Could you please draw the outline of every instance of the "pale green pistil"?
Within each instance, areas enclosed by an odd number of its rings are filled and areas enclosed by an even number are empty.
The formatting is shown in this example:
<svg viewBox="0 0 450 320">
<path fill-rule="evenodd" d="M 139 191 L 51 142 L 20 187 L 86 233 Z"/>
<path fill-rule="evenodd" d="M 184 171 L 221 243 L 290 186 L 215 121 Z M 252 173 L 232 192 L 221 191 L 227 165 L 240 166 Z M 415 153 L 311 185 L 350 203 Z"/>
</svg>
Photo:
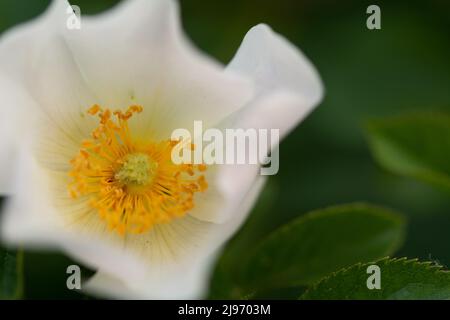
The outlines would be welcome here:
<svg viewBox="0 0 450 320">
<path fill-rule="evenodd" d="M 121 182 L 127 184 L 142 185 L 146 184 L 153 178 L 157 163 L 151 160 L 148 155 L 139 153 L 128 155 L 124 163 L 120 169 L 115 175 L 115 178 Z"/>
</svg>

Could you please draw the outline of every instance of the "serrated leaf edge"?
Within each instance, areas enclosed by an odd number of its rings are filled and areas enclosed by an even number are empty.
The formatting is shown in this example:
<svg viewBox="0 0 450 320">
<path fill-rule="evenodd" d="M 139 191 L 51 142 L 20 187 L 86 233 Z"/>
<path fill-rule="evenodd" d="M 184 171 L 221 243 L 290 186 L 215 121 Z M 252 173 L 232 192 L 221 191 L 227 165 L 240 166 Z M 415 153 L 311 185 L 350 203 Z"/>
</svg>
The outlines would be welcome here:
<svg viewBox="0 0 450 320">
<path fill-rule="evenodd" d="M 403 257 L 395 258 L 385 257 L 378 260 L 372 262 L 368 262 L 364 263 L 360 262 L 351 266 L 347 267 L 331 273 L 318 281 L 307 289 L 306 290 L 299 299 L 301 300 L 309 294 L 309 292 L 314 290 L 318 288 L 318 286 L 334 277 L 339 276 L 348 272 L 352 269 L 358 268 L 373 264 L 377 264 L 381 262 L 386 262 L 386 264 L 391 264 L 400 262 L 404 262 L 405 265 L 412 264 L 418 265 L 425 268 L 425 270 L 431 271 L 434 273 L 449 273 L 450 271 L 444 270 L 444 266 L 439 264 L 434 261 L 421 261 L 417 258 L 411 258 Z"/>
</svg>

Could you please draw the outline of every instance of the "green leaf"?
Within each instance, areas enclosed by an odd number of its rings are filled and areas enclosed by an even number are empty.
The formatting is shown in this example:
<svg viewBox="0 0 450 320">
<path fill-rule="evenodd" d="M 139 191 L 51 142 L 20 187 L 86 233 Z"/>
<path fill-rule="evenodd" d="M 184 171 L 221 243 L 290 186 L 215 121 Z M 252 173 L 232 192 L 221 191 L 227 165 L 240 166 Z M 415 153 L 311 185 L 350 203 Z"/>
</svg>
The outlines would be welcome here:
<svg viewBox="0 0 450 320">
<path fill-rule="evenodd" d="M 258 290 L 262 289 L 308 285 L 313 283 L 328 274 L 355 263 L 371 261 L 384 257 L 396 251 L 403 241 L 405 229 L 404 219 L 399 215 L 386 209 L 365 204 L 352 204 L 332 207 L 307 214 L 280 228 L 268 237 L 258 246 L 254 250 L 245 266 L 240 278 L 244 287 Z"/>
<path fill-rule="evenodd" d="M 415 178 L 426 182 L 431 183 L 444 189 L 450 192 L 450 115 L 443 113 L 424 113 L 372 121 L 368 125 L 369 140 L 372 152 L 376 160 L 385 168 L 395 173 Z"/>
<path fill-rule="evenodd" d="M 374 263 L 358 264 L 346 269 L 341 270 L 322 280 L 302 295 L 301 299 L 365 299 L 410 300 L 437 299 L 450 299 L 450 272 L 442 270 L 442 266 L 437 265 L 432 262 L 420 262 L 416 259 L 410 260 L 403 258 L 401 259 L 384 259 Z M 368 273 L 367 267 L 373 264 L 377 265 L 380 269 L 380 289 L 368 289 L 367 280 L 373 273 Z"/>
<path fill-rule="evenodd" d="M 23 254 L 22 250 L 16 251 L 11 251 L 0 248 L 0 299 L 20 299 L 23 294 Z"/>
</svg>

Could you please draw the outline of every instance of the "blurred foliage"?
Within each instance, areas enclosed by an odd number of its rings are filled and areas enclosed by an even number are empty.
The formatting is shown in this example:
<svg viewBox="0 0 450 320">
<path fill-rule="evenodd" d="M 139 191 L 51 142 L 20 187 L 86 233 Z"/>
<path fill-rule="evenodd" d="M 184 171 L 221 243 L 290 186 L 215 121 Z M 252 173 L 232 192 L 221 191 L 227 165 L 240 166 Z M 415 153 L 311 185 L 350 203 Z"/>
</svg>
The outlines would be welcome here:
<svg viewBox="0 0 450 320">
<path fill-rule="evenodd" d="M 450 201 L 448 194 L 416 181 L 386 172 L 379 168 L 371 157 L 364 135 L 363 125 L 369 118 L 401 115 L 405 112 L 436 111 L 450 113 L 450 2 L 442 0 L 418 1 L 377 1 L 382 13 L 382 30 L 369 31 L 366 27 L 366 8 L 372 1 L 302 0 L 257 0 L 228 1 L 180 0 L 185 31 L 200 48 L 225 63 L 230 60 L 248 29 L 257 23 L 266 22 L 303 50 L 317 67 L 325 83 L 326 97 L 320 107 L 280 145 L 280 173 L 270 178 L 266 191 L 262 194 L 261 203 L 269 203 L 270 211 L 260 205 L 254 210 L 251 218 L 236 237 L 251 239 L 240 252 L 253 250 L 253 244 L 303 212 L 336 204 L 358 201 L 382 204 L 408 214 L 409 223 L 406 241 L 399 255 L 429 259 L 439 259 L 442 264 L 450 265 Z M 71 297 L 75 293 L 67 291 L 64 280 L 48 283 L 58 275 L 65 279 L 65 268 L 70 260 L 60 255 L 35 253 L 26 253 L 26 297 Z M 0 0 L 0 32 L 40 14 L 48 4 L 49 0 Z M 71 2 L 80 6 L 83 14 L 93 14 L 113 6 L 117 0 L 78 0 Z M 280 297 L 291 296 L 292 292 L 279 292 Z M 34 263 L 28 265 L 28 254 Z"/>
<path fill-rule="evenodd" d="M 450 193 L 450 114 L 432 113 L 434 114 L 422 113 L 417 114 L 377 120 L 370 122 L 368 128 L 371 144 L 374 155 L 381 165 L 394 172 L 429 182 Z"/>
<path fill-rule="evenodd" d="M 0 299 L 17 299 L 22 298 L 23 294 L 23 251 L 12 251 L 0 249 Z"/>
<path fill-rule="evenodd" d="M 428 262 L 420 262 L 416 260 L 398 259 L 384 259 L 375 263 L 382 271 L 382 275 L 380 285 L 380 290 L 368 290 L 366 282 L 369 275 L 375 273 L 371 272 L 368 274 L 367 270 L 371 263 L 365 264 L 358 264 L 347 269 L 342 270 L 321 281 L 302 296 L 302 299 L 354 299 L 373 300 L 377 299 L 400 300 L 433 300 L 437 299 L 448 300 L 450 297 L 450 272 L 442 270 L 441 266 Z"/>
<path fill-rule="evenodd" d="M 297 287 L 310 285 L 332 272 L 359 262 L 365 262 L 375 260 L 393 254 L 400 246 L 404 238 L 405 223 L 402 216 L 383 208 L 371 206 L 364 204 L 352 204 L 332 207 L 311 212 L 279 228 L 255 246 L 253 251 L 246 254 L 235 254 L 233 246 L 249 247 L 249 243 L 238 242 L 239 237 L 228 246 L 219 262 L 212 284 L 212 290 L 211 297 L 216 298 L 240 298 L 254 295 L 256 291 L 267 291 L 279 288 Z"/>
<path fill-rule="evenodd" d="M 307 285 L 311 284 L 329 273 L 357 262 L 374 260 L 394 253 L 399 248 L 403 241 L 405 224 L 401 216 L 382 208 L 361 204 L 351 204 L 331 207 L 309 213 L 279 228 L 261 242 L 249 256 L 248 267 L 243 271 L 243 278 L 249 287 L 258 288 L 266 288 Z"/>
</svg>

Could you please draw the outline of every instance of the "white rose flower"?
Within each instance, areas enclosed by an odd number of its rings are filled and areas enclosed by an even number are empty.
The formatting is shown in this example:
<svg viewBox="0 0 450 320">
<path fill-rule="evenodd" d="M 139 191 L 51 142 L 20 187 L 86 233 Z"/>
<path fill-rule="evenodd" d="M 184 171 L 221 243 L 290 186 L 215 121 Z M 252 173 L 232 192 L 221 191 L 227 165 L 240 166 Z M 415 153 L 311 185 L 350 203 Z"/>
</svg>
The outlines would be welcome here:
<svg viewBox="0 0 450 320">
<path fill-rule="evenodd" d="M 225 67 L 196 50 L 181 31 L 177 3 L 167 0 L 135 0 L 125 1 L 109 11 L 92 17 L 82 17 L 80 30 L 67 28 L 67 1 L 55 0 L 45 14 L 37 19 L 6 32 L 0 40 L 0 97 L 2 113 L 0 127 L 0 191 L 8 197 L 1 224 L 2 238 L 10 244 L 41 248 L 56 248 L 98 271 L 84 286 L 93 293 L 115 298 L 174 299 L 204 297 L 213 260 L 219 249 L 245 220 L 263 185 L 264 179 L 256 165 L 176 165 L 170 161 L 170 133 L 177 128 L 192 128 L 194 120 L 202 120 L 206 127 L 221 127 L 224 123 L 235 128 L 277 128 L 283 136 L 296 126 L 321 100 L 323 90 L 320 79 L 314 68 L 300 51 L 265 25 L 258 25 L 249 31 L 231 63 Z"/>
</svg>

